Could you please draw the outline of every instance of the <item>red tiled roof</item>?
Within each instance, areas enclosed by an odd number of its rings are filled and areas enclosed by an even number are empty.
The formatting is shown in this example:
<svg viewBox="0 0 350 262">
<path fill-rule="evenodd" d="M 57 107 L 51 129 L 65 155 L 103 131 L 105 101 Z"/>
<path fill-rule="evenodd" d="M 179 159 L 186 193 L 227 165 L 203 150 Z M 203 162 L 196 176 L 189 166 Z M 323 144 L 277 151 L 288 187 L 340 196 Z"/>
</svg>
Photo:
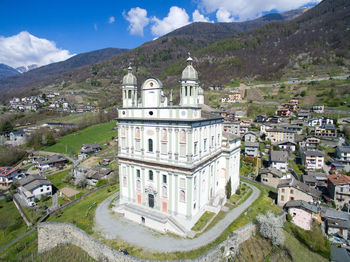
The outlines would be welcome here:
<svg viewBox="0 0 350 262">
<path fill-rule="evenodd" d="M 334 174 L 332 175 L 328 175 L 328 179 L 331 180 L 329 181 L 335 185 L 346 184 L 350 184 L 350 177 L 342 174 Z"/>
<path fill-rule="evenodd" d="M 18 169 L 11 167 L 0 167 L 0 177 L 4 177 L 16 171 L 17 169 L 18 171 Z"/>
</svg>

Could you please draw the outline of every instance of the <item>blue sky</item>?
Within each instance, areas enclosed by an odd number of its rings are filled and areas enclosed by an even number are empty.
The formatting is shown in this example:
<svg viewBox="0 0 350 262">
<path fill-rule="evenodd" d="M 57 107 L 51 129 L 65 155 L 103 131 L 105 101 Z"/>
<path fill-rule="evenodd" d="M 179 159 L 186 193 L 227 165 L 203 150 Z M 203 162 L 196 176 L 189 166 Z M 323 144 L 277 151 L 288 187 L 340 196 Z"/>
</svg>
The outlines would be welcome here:
<svg viewBox="0 0 350 262">
<path fill-rule="evenodd" d="M 102 1 L 62 0 L 58 1 L 38 0 L 15 1 L 11 0 L 0 0 L 0 63 L 4 63 L 15 67 L 19 65 L 28 65 L 34 63 L 41 65 L 66 59 L 75 54 L 108 47 L 133 48 L 145 42 L 161 36 L 171 31 L 194 21 L 222 22 L 243 21 L 255 18 L 272 11 L 282 12 L 304 6 L 317 4 L 321 0 L 200 0 L 156 0 L 152 1 L 148 0 L 140 1 L 131 0 L 127 1 L 114 0 Z"/>
</svg>

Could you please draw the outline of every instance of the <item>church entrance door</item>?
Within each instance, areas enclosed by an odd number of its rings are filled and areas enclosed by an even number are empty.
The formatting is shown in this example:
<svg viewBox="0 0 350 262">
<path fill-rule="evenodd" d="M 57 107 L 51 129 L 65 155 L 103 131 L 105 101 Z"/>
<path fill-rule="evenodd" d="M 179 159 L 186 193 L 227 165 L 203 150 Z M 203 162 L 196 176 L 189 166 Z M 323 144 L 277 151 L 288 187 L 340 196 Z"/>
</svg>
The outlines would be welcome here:
<svg viewBox="0 0 350 262">
<path fill-rule="evenodd" d="M 149 207 L 153 208 L 154 206 L 154 195 L 153 194 L 149 194 L 148 197 L 149 203 Z"/>
</svg>

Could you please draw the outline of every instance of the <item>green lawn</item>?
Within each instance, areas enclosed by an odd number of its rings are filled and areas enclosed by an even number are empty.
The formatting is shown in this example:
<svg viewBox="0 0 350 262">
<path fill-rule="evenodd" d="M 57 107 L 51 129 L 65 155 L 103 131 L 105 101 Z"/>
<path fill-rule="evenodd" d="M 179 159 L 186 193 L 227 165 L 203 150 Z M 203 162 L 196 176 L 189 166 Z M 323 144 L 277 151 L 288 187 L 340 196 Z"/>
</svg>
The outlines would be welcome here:
<svg viewBox="0 0 350 262">
<path fill-rule="evenodd" d="M 27 229 L 27 227 L 17 209 L 12 201 L 8 202 L 4 200 L 0 200 L 0 247 L 1 247 L 7 244 L 13 240 L 18 236 L 24 233 Z"/>
<path fill-rule="evenodd" d="M 193 227 L 192 230 L 196 231 L 200 231 L 208 222 L 215 214 L 215 213 L 207 211 L 199 218 L 199 219 Z"/>
<path fill-rule="evenodd" d="M 72 186 L 68 183 L 63 181 L 65 180 L 64 179 L 71 171 L 71 169 L 69 169 L 58 173 L 52 174 L 54 175 L 49 175 L 48 178 L 57 189 L 60 189 L 67 186 Z"/>
<path fill-rule="evenodd" d="M 42 150 L 47 151 L 61 153 L 66 153 L 70 155 L 76 154 L 80 151 L 82 144 L 86 144 L 93 143 L 102 144 L 108 141 L 113 137 L 117 135 L 117 131 L 113 130 L 116 125 L 116 121 L 112 121 L 88 127 L 84 129 L 63 137 L 59 139 L 54 145 L 45 148 Z"/>
<path fill-rule="evenodd" d="M 62 211 L 57 213 L 48 219 L 48 221 L 63 222 L 68 222 L 74 224 L 88 233 L 91 234 L 93 233 L 94 221 L 94 215 L 96 207 L 100 203 L 108 197 L 119 190 L 119 185 L 115 185 L 113 186 L 109 186 L 98 191 L 94 193 L 74 204 L 68 207 Z"/>
</svg>

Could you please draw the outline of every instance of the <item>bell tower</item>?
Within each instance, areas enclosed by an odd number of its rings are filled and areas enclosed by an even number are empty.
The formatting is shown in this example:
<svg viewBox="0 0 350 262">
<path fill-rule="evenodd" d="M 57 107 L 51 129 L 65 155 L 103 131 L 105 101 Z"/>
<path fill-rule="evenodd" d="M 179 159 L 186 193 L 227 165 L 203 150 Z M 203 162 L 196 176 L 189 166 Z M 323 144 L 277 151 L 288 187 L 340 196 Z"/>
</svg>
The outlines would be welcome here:
<svg viewBox="0 0 350 262">
<path fill-rule="evenodd" d="M 137 107 L 137 79 L 133 73 L 132 72 L 132 68 L 130 65 L 128 68 L 128 74 L 123 77 L 122 88 L 122 93 L 123 107 L 127 108 L 128 107 Z"/>
<path fill-rule="evenodd" d="M 198 106 L 199 101 L 198 100 L 198 86 L 199 88 L 198 74 L 196 70 L 194 68 L 192 64 L 193 64 L 193 59 L 189 56 L 187 60 L 187 67 L 183 70 L 181 79 L 180 94 L 180 105 L 183 106 L 191 106 L 195 107 Z"/>
</svg>

